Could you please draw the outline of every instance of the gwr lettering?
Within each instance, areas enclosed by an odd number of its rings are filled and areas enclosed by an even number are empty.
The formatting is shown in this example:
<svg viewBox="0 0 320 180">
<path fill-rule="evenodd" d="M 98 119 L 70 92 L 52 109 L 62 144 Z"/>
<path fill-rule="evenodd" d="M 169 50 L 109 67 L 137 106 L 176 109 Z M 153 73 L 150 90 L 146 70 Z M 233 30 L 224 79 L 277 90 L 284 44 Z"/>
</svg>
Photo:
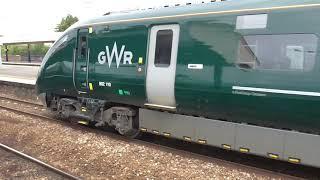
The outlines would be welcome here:
<svg viewBox="0 0 320 180">
<path fill-rule="evenodd" d="M 111 66 L 112 62 L 115 57 L 116 61 L 117 67 L 118 69 L 121 62 L 121 59 L 123 62 L 121 63 L 126 64 L 132 64 L 133 53 L 130 51 L 125 51 L 125 45 L 122 45 L 119 53 L 116 41 L 115 43 L 112 50 L 110 54 L 110 51 L 109 46 L 106 46 L 106 51 L 101 51 L 98 55 L 98 62 L 101 64 L 105 64 L 108 60 L 109 69 Z"/>
</svg>

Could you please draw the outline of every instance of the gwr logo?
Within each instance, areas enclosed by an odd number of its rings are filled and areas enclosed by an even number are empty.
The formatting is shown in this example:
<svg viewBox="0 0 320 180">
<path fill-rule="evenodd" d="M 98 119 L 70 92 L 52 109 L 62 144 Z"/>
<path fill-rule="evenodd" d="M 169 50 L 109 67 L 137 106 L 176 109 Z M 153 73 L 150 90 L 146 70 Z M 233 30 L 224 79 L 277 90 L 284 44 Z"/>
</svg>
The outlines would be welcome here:
<svg viewBox="0 0 320 180">
<path fill-rule="evenodd" d="M 110 54 L 110 51 L 109 46 L 106 46 L 106 51 L 101 51 L 98 55 L 98 62 L 101 64 L 105 64 L 107 60 L 110 69 L 112 62 L 115 57 L 116 60 L 117 67 L 118 69 L 121 62 L 122 59 L 124 65 L 125 64 L 132 64 L 133 53 L 130 51 L 125 51 L 125 45 L 122 45 L 120 52 L 118 52 L 118 50 L 117 43 L 115 42 L 112 50 Z"/>
</svg>

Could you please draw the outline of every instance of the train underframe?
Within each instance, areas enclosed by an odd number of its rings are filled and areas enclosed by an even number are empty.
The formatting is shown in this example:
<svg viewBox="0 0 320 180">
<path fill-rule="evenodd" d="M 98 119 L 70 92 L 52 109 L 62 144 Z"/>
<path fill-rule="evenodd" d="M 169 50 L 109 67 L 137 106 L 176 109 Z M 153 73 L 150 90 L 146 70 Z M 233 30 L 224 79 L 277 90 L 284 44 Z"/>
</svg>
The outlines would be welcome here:
<svg viewBox="0 0 320 180">
<path fill-rule="evenodd" d="M 167 137 L 180 139 L 186 141 L 213 146 L 229 150 L 258 155 L 277 160 L 287 161 L 292 163 L 320 167 L 320 158 L 319 154 L 320 144 L 320 136 L 318 135 L 303 133 L 295 131 L 278 129 L 271 128 L 232 122 L 222 121 L 200 117 L 196 117 L 170 113 L 118 104 L 110 104 L 103 100 L 95 100 L 87 98 L 79 98 L 52 96 L 47 96 L 43 93 L 40 97 L 47 107 L 56 112 L 62 118 L 69 119 L 74 117 L 92 123 L 97 127 L 106 126 L 114 128 L 122 135 L 132 138 L 139 136 L 141 132 L 146 132 Z"/>
</svg>

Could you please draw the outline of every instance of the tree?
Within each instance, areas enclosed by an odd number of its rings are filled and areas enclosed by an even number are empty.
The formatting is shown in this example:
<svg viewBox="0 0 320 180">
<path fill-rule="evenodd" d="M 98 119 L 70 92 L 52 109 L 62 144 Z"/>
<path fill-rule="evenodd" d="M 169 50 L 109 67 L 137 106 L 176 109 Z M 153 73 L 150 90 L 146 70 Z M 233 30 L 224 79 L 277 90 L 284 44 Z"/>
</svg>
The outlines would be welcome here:
<svg viewBox="0 0 320 180">
<path fill-rule="evenodd" d="M 78 21 L 78 19 L 75 15 L 74 18 L 72 15 L 68 14 L 66 17 L 62 18 L 61 22 L 58 24 L 57 25 L 55 29 L 56 32 L 63 32 L 72 25 Z"/>
<path fill-rule="evenodd" d="M 47 51 L 48 51 L 50 47 L 44 44 L 33 44 L 31 45 L 30 46 L 30 51 L 31 55 L 45 55 Z"/>
</svg>

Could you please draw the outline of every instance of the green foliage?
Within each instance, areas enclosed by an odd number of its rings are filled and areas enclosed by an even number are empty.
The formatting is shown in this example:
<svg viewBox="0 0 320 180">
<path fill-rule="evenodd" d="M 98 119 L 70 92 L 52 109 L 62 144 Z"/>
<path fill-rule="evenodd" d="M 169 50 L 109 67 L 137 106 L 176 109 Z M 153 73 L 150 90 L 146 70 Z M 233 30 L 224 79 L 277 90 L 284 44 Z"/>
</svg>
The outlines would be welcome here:
<svg viewBox="0 0 320 180">
<path fill-rule="evenodd" d="M 2 60 L 2 62 L 5 56 L 5 54 L 4 47 L 0 46 L 1 50 L 1 56 L 2 58 L 0 58 L 1 59 L 2 59 Z"/>
<path fill-rule="evenodd" d="M 26 45 L 9 45 L 8 48 L 8 55 L 21 55 L 21 56 L 29 54 L 28 53 L 28 46 Z M 42 44 L 31 44 L 30 47 L 30 51 L 31 55 L 45 55 L 47 51 L 48 51 L 50 47 L 48 45 Z M 5 54 L 5 48 L 3 45 L 2 50 L 2 56 L 6 55 Z"/>
<path fill-rule="evenodd" d="M 62 18 L 61 22 L 58 24 L 57 25 L 55 29 L 56 32 L 63 32 L 72 25 L 78 21 L 78 18 L 75 16 L 74 18 L 72 15 L 68 14 L 66 17 Z"/>
<path fill-rule="evenodd" d="M 27 54 L 27 46 L 25 45 L 11 45 L 13 46 L 8 46 L 8 51 L 9 49 L 8 54 L 11 55 L 23 55 Z"/>
<path fill-rule="evenodd" d="M 50 47 L 43 44 L 34 44 L 30 46 L 30 51 L 32 55 L 45 55 L 47 51 L 48 51 Z"/>
</svg>

